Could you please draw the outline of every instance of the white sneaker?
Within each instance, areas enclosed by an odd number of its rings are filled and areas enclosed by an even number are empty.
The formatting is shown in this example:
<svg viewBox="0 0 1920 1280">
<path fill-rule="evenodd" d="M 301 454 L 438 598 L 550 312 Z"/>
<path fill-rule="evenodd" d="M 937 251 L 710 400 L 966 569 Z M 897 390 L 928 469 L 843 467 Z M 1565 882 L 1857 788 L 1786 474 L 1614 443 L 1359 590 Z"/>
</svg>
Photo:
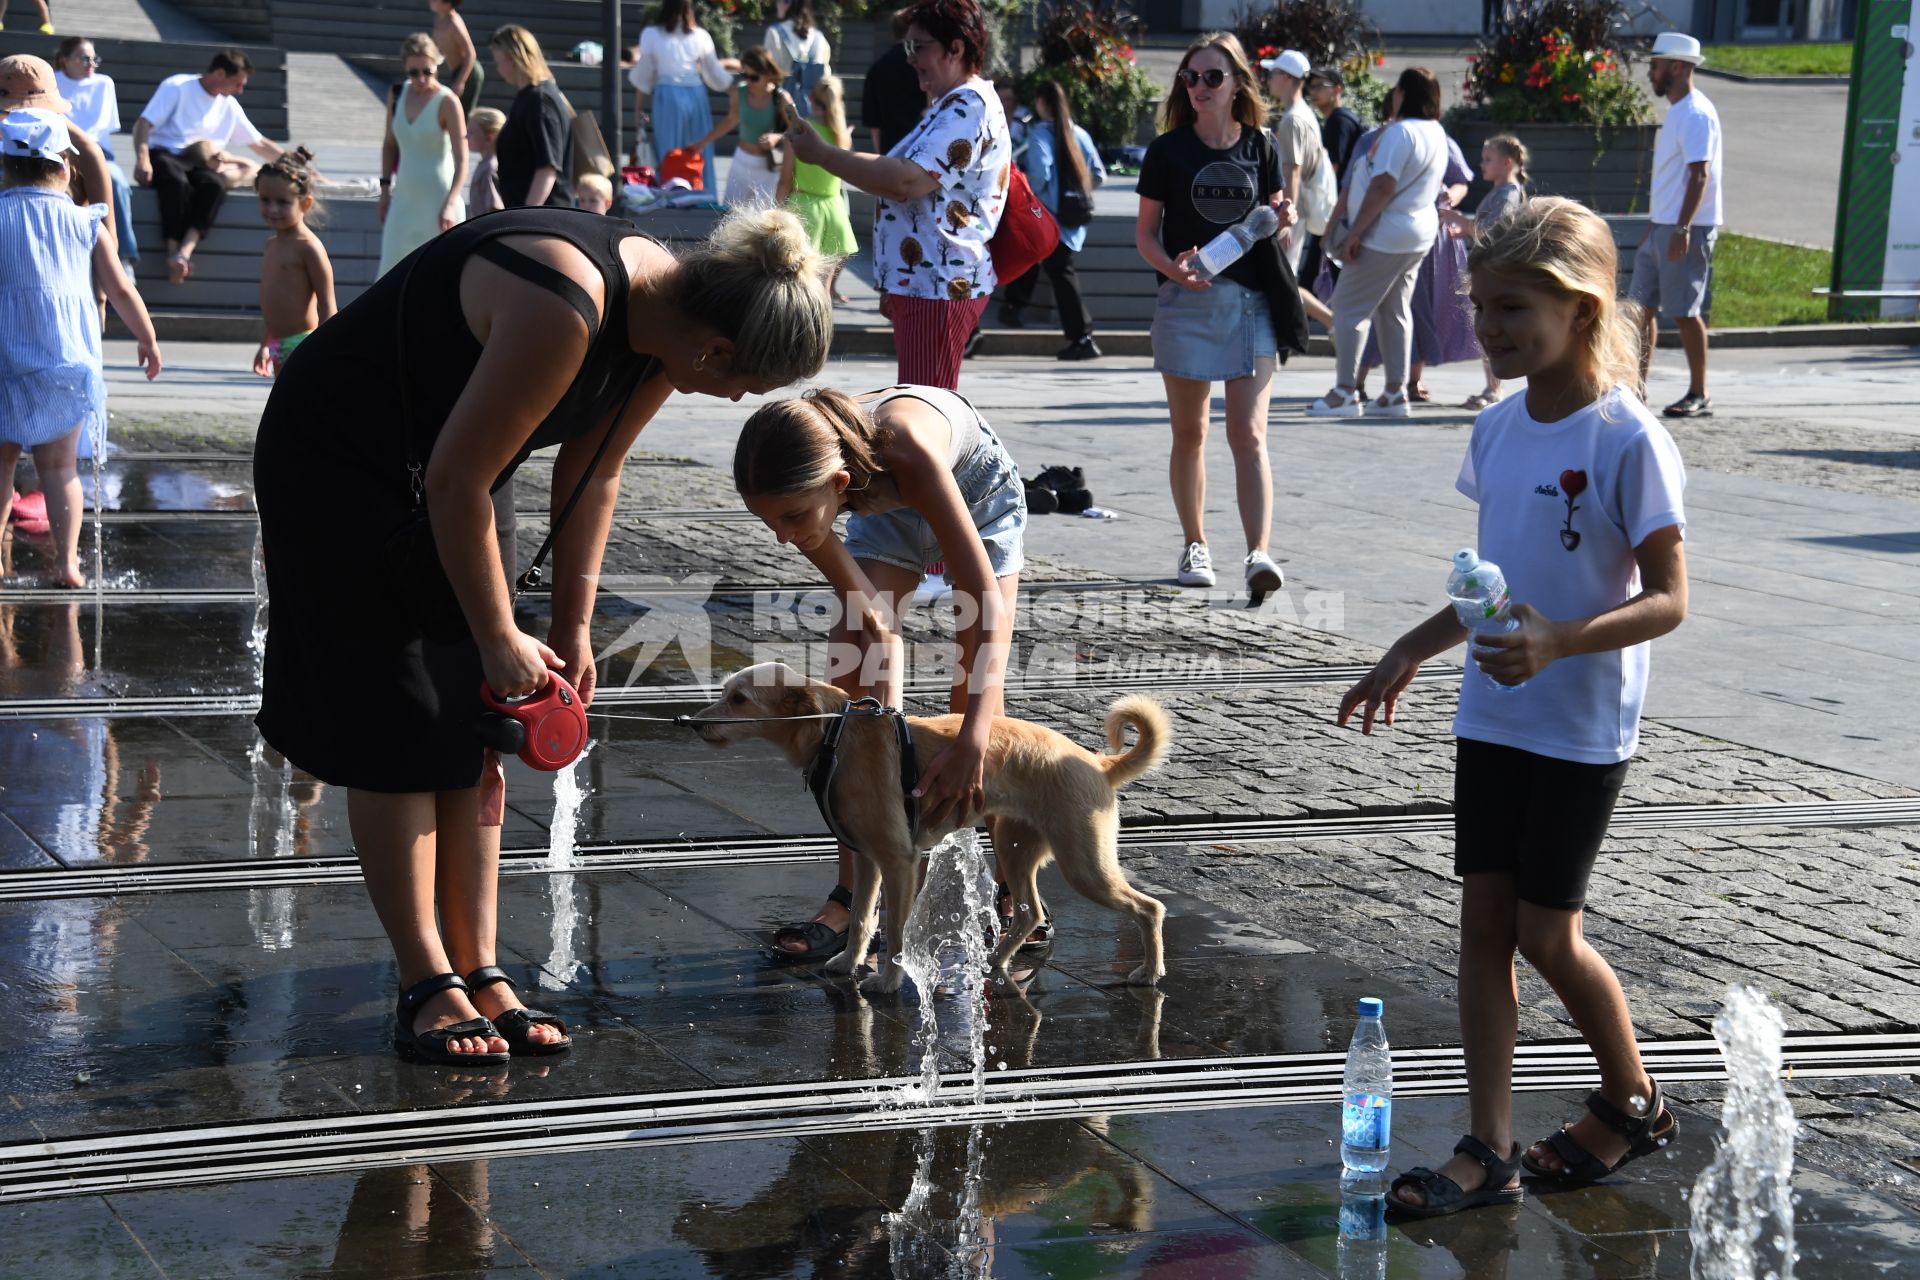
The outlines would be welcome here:
<svg viewBox="0 0 1920 1280">
<path fill-rule="evenodd" d="M 1205 543 L 1195 542 L 1188 544 L 1179 562 L 1178 575 L 1178 585 L 1192 587 L 1213 587 L 1216 582 L 1209 549 Z"/>
<path fill-rule="evenodd" d="M 1313 402 L 1305 409 L 1306 416 L 1317 418 L 1348 418 L 1362 416 L 1362 399 L 1354 389 L 1336 387 L 1320 399 Z"/>
<path fill-rule="evenodd" d="M 1244 562 L 1244 574 L 1252 606 L 1258 606 L 1268 594 L 1279 591 L 1284 586 L 1284 573 L 1266 551 L 1256 550 L 1248 554 Z"/>
<path fill-rule="evenodd" d="M 915 589 L 913 601 L 915 607 L 927 608 L 946 599 L 952 595 L 953 587 L 943 573 L 926 576 Z"/>
<path fill-rule="evenodd" d="M 1369 406 L 1369 415 L 1374 416 L 1405 419 L 1412 416 L 1409 396 L 1404 388 L 1398 392 L 1384 393 Z"/>
</svg>

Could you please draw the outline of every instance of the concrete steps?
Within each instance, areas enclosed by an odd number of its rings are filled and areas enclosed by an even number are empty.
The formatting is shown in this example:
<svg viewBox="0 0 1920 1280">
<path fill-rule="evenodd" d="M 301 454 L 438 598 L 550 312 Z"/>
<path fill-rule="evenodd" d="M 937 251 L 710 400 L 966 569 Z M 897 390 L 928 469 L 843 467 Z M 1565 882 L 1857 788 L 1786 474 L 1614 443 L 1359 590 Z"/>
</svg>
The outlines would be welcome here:
<svg viewBox="0 0 1920 1280">
<path fill-rule="evenodd" d="M 105 37 L 127 40 L 220 43 L 239 38 L 256 44 L 270 42 L 238 33 L 165 0 L 54 0 L 51 7 L 60 36 L 83 35 L 96 40 Z M 31 6 L 22 2 L 9 6 L 9 16 L 15 23 L 7 29 L 8 52 L 23 51 L 17 37 L 34 34 L 34 27 L 25 21 Z M 23 50 L 39 54 L 37 47 Z"/>
</svg>

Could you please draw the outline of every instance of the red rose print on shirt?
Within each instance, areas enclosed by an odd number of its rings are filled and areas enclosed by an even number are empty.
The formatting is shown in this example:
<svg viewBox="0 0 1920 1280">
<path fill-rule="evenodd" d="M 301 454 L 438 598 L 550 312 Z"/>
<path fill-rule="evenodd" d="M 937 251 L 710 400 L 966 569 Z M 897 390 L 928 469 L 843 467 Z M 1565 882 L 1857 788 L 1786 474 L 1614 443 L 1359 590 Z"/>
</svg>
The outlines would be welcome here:
<svg viewBox="0 0 1920 1280">
<path fill-rule="evenodd" d="M 1588 479 L 1584 470 L 1568 469 L 1560 472 L 1559 485 L 1567 504 L 1567 522 L 1559 534 L 1563 547 L 1570 552 L 1576 550 L 1581 540 L 1581 534 L 1572 527 L 1573 514 L 1579 509 L 1574 500 L 1587 489 Z"/>
</svg>

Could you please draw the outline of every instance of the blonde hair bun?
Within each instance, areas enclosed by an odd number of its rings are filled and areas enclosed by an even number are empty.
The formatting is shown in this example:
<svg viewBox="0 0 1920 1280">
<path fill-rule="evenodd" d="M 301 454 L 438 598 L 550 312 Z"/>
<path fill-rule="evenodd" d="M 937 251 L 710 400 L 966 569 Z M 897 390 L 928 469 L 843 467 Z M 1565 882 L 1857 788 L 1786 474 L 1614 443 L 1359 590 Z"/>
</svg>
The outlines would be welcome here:
<svg viewBox="0 0 1920 1280">
<path fill-rule="evenodd" d="M 808 274 L 826 275 L 821 269 L 826 260 L 814 247 L 804 225 L 794 213 L 781 207 L 760 206 L 745 209 L 722 220 L 712 234 L 713 247 L 724 254 L 756 260 L 769 277 L 788 279 Z"/>
<path fill-rule="evenodd" d="M 816 373 L 825 363 L 832 335 L 832 306 L 826 282 L 839 259 L 818 253 L 799 218 L 789 210 L 765 206 L 743 206 L 726 213 L 704 243 L 681 256 L 679 302 L 691 319 L 712 325 L 735 343 L 733 370 L 744 375 L 769 379 L 779 387 Z"/>
</svg>

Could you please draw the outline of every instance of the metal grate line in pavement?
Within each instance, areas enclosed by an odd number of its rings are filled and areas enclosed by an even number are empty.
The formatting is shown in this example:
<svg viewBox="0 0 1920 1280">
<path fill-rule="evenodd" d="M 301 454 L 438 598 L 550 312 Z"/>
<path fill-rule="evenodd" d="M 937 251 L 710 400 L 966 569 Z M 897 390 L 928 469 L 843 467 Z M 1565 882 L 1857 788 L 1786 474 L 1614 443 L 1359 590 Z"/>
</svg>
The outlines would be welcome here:
<svg viewBox="0 0 1920 1280">
<path fill-rule="evenodd" d="M 270 1120 L 38 1140 L 0 1146 L 0 1203 L 245 1180 L 411 1163 L 807 1134 L 1155 1112 L 1332 1103 L 1340 1094 L 1343 1060 L 1339 1053 L 1311 1053 L 1108 1063 L 987 1073 L 979 1080 L 958 1072 L 944 1075 L 933 1099 L 909 1105 L 915 1077 L 723 1087 Z M 1794 1078 L 1869 1076 L 1920 1070 L 1920 1035 L 1866 1034 L 1786 1036 L 1783 1061 Z M 1592 1086 L 1599 1075 L 1584 1044 L 1534 1043 L 1517 1047 L 1513 1087 L 1535 1091 Z M 1464 1058 L 1458 1045 L 1395 1051 L 1395 1092 L 1400 1097 L 1457 1096 L 1465 1092 Z M 1650 1071 L 1668 1082 L 1722 1080 L 1727 1074 L 1714 1040 L 1701 1036 L 1644 1043 L 1641 1052 Z"/>
<path fill-rule="evenodd" d="M 353 855 L 331 855 L 296 859 L 155 863 L 56 870 L 0 870 L 0 901 L 44 900 L 166 892 L 217 891 L 356 882 L 362 874 Z M 507 876 L 658 870 L 667 868 L 764 866 L 833 860 L 837 849 L 830 836 L 766 836 L 689 838 L 643 843 L 603 842 L 578 845 L 572 866 L 553 868 L 546 847 L 503 849 L 499 871 Z M 1121 847 L 1307 842 L 1337 838 L 1361 839 L 1446 834 L 1454 829 L 1451 812 L 1292 818 L 1244 818 L 1122 823 Z M 1616 808 L 1610 830 L 1615 833 L 1749 826 L 1856 827 L 1920 823 L 1920 797 L 1890 800 L 1832 801 L 1745 805 L 1647 805 Z"/>
<path fill-rule="evenodd" d="M 1322 666 L 1244 668 L 1228 666 L 1185 672 L 1151 672 L 1105 671 L 1096 665 L 1075 673 L 1041 674 L 1010 678 L 1004 690 L 1007 697 L 1106 690 L 1132 692 L 1232 691 L 1300 687 L 1357 680 L 1371 668 L 1358 664 L 1331 664 Z M 0 703 L 0 719 L 81 717 L 128 718 L 248 713 L 259 710 L 258 693 L 198 695 L 124 696 L 107 691 L 98 695 L 67 698 L 11 699 Z M 603 686 L 595 693 L 595 707 L 659 707 L 710 701 L 719 696 L 719 685 L 675 685 Z M 945 680 L 925 679 L 907 682 L 905 696 L 934 700 L 944 706 L 949 690 Z M 1414 678 L 1421 683 L 1458 680 L 1459 668 L 1440 663 L 1427 663 Z"/>
</svg>

